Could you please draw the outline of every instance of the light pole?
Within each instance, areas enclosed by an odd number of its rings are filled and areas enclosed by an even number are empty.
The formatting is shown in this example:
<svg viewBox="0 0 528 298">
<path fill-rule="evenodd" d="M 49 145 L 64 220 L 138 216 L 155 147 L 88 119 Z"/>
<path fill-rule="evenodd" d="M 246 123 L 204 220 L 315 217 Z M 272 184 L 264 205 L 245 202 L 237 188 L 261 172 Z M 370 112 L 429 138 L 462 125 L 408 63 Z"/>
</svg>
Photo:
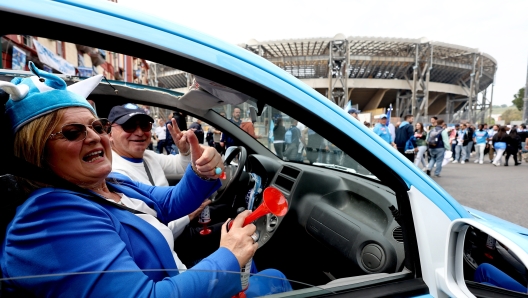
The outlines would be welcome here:
<svg viewBox="0 0 528 298">
<path fill-rule="evenodd" d="M 523 104 L 523 108 L 522 119 L 524 123 L 527 123 L 528 121 L 528 69 L 527 72 L 527 76 L 525 88 L 524 93 Z"/>
</svg>

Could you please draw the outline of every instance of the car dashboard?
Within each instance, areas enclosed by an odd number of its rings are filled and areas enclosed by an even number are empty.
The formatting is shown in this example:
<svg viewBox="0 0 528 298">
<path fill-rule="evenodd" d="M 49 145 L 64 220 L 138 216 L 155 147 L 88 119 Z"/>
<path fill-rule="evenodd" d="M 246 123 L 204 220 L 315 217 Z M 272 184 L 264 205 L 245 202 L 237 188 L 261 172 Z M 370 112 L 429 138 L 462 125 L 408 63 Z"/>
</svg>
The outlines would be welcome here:
<svg viewBox="0 0 528 298">
<path fill-rule="evenodd" d="M 277 217 L 270 214 L 260 219 L 255 223 L 260 234 L 259 243 L 260 249 L 269 242 L 276 243 L 275 239 L 271 240 L 272 236 L 279 234 L 281 251 L 286 253 L 289 248 L 298 247 L 293 239 L 300 237 L 310 246 L 315 242 L 325 247 L 329 254 L 337 253 L 348 262 L 356 274 L 364 274 L 400 271 L 404 257 L 403 241 L 401 228 L 392 216 L 389 206 L 397 206 L 394 192 L 377 181 L 360 176 L 307 164 L 282 162 L 262 155 L 250 155 L 248 159 L 248 170 L 262 177 L 263 187 L 270 186 L 278 188 L 285 196 L 289 204 L 289 210 L 285 217 Z M 295 251 L 290 253 L 295 257 Z M 295 237 L 288 236 L 294 233 Z M 261 202 L 256 202 L 256 207 Z"/>
</svg>

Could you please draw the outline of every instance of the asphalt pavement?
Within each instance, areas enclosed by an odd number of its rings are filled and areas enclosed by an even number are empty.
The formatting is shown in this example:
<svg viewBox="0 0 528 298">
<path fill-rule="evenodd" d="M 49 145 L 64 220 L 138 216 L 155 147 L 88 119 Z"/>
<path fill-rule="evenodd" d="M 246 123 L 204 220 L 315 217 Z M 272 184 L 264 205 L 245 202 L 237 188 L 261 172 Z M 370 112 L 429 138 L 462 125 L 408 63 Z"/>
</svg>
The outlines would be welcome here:
<svg viewBox="0 0 528 298">
<path fill-rule="evenodd" d="M 474 163 L 474 157 L 472 156 L 469 163 L 461 164 L 454 164 L 450 163 L 443 167 L 440 178 L 434 177 L 432 172 L 433 179 L 439 184 L 461 204 L 496 216 L 511 222 L 528 228 L 528 163 L 523 162 L 520 166 L 515 166 L 512 158 L 510 156 L 509 166 L 495 166 L 489 163 L 489 159 L 486 155 L 483 165 Z M 502 163 L 504 165 L 504 157 Z"/>
</svg>

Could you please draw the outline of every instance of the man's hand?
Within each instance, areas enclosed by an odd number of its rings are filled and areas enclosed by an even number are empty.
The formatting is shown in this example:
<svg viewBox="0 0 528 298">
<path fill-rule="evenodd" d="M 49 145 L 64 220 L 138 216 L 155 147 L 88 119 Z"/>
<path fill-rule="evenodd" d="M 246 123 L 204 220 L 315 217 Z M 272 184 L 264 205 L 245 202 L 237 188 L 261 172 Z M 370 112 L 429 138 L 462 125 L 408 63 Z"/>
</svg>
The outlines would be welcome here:
<svg viewBox="0 0 528 298">
<path fill-rule="evenodd" d="M 167 127 L 173 139 L 175 144 L 178 148 L 180 152 L 180 154 L 183 154 L 189 152 L 190 146 L 187 140 L 186 136 L 185 131 L 181 132 L 174 118 L 172 118 L 171 121 L 172 124 L 168 124 Z"/>
<path fill-rule="evenodd" d="M 202 211 L 203 211 L 205 207 L 211 203 L 211 200 L 207 199 L 202 203 L 200 207 L 188 215 L 189 216 L 189 220 L 191 221 L 198 216 L 199 216 Z"/>
<path fill-rule="evenodd" d="M 220 177 L 220 174 L 216 174 L 215 170 L 218 166 L 224 173 L 225 169 L 221 156 L 213 147 L 206 147 L 200 145 L 196 136 L 192 131 L 185 131 L 186 139 L 190 145 L 191 157 L 191 164 L 193 168 L 197 175 L 203 178 L 216 179 Z"/>
</svg>

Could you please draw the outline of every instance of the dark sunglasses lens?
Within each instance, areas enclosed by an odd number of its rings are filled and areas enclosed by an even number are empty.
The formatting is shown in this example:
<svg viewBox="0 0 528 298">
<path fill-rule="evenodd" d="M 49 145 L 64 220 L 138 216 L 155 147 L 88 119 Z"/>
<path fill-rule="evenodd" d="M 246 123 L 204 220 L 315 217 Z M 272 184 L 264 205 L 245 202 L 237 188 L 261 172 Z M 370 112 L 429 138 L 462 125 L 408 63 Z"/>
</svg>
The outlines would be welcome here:
<svg viewBox="0 0 528 298">
<path fill-rule="evenodd" d="M 127 121 L 121 125 L 123 130 L 128 133 L 132 133 L 137 130 L 138 125 L 143 132 L 147 132 L 151 130 L 152 126 L 152 123 L 147 121 Z"/>
<path fill-rule="evenodd" d="M 62 129 L 62 134 L 67 140 L 72 141 L 77 141 L 85 137 L 86 133 L 86 126 L 79 124 L 71 124 L 64 126 Z"/>
<path fill-rule="evenodd" d="M 95 131 L 99 134 L 106 134 L 110 132 L 111 127 L 108 120 L 106 120 L 100 119 L 102 120 L 97 120 L 92 123 L 92 126 Z"/>
<path fill-rule="evenodd" d="M 150 122 L 144 121 L 140 121 L 142 122 L 139 122 L 140 129 L 144 132 L 149 132 L 152 128 L 152 123 Z"/>
</svg>

